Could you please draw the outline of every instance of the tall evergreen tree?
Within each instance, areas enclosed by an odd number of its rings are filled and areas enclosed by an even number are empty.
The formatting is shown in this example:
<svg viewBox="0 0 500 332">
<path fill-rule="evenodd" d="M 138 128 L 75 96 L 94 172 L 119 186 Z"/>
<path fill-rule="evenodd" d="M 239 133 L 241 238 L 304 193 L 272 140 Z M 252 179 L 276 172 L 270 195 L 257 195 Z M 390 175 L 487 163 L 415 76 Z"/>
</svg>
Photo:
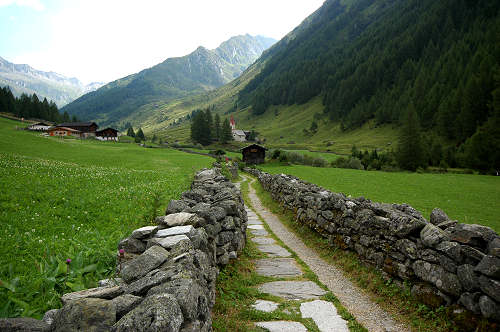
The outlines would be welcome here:
<svg viewBox="0 0 500 332">
<path fill-rule="evenodd" d="M 423 146 L 421 141 L 419 120 L 413 104 L 410 105 L 403 123 L 401 130 L 397 155 L 397 159 L 400 167 L 403 169 L 414 171 L 419 167 L 424 165 L 423 157 L 424 153 Z"/>
<path fill-rule="evenodd" d="M 219 114 L 216 114 L 215 117 L 214 123 L 214 127 L 215 137 L 214 135 L 215 140 L 220 141 L 221 139 L 221 127 L 220 118 Z"/>
<path fill-rule="evenodd" d="M 212 138 L 214 138 L 215 133 L 213 119 L 212 114 L 210 108 L 205 109 L 206 129 L 207 133 L 206 134 L 209 138 L 210 142 L 207 144 L 206 145 L 210 144 L 212 140 Z"/>
<path fill-rule="evenodd" d="M 133 137 L 137 136 L 136 135 L 132 127 L 129 127 L 127 131 L 127 136 Z"/>
<path fill-rule="evenodd" d="M 223 123 L 221 136 L 221 140 L 220 140 L 222 144 L 226 144 L 227 143 L 233 139 L 232 134 L 232 130 L 228 119 L 226 118 Z"/>
<path fill-rule="evenodd" d="M 136 136 L 142 140 L 143 141 L 147 140 L 146 139 L 146 138 L 141 128 L 139 128 L 136 134 Z"/>
</svg>

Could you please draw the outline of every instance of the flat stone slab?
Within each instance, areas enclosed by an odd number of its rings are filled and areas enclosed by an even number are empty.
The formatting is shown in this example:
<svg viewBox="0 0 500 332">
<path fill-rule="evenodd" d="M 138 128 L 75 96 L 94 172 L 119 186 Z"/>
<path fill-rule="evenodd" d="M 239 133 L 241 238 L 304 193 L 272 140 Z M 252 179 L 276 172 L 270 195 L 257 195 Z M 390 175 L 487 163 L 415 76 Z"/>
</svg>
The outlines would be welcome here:
<svg viewBox="0 0 500 332">
<path fill-rule="evenodd" d="M 326 294 L 326 291 L 322 289 L 315 283 L 311 281 L 277 281 L 273 282 L 268 282 L 258 287 L 259 291 L 271 294 L 280 297 L 293 300 L 316 299 L 325 294 Z"/>
<path fill-rule="evenodd" d="M 187 240 L 189 241 L 189 238 L 185 235 L 174 235 L 176 236 L 171 236 L 163 238 L 155 238 L 151 239 L 148 243 L 148 246 L 151 247 L 157 245 L 158 245 L 166 249 L 170 249 L 180 242 L 180 241 Z"/>
<path fill-rule="evenodd" d="M 247 226 L 248 229 L 259 230 L 263 230 L 264 228 L 264 227 L 261 223 L 260 225 L 258 224 L 251 224 Z"/>
<path fill-rule="evenodd" d="M 259 218 L 254 218 L 248 217 L 248 225 L 262 225 L 262 223 Z"/>
<path fill-rule="evenodd" d="M 253 234 L 255 236 L 266 236 L 270 234 L 264 229 L 250 229 L 251 234 Z"/>
<path fill-rule="evenodd" d="M 272 257 L 289 257 L 292 255 L 289 251 L 282 247 L 276 244 L 266 244 L 264 245 L 259 245 L 258 248 L 261 251 L 267 254 Z"/>
<path fill-rule="evenodd" d="M 278 308 L 279 304 L 275 302 L 263 300 L 258 300 L 251 306 L 256 310 L 266 312 L 272 312 Z"/>
<path fill-rule="evenodd" d="M 251 239 L 254 243 L 262 245 L 273 244 L 277 243 L 276 242 L 274 239 L 267 237 L 256 237 Z"/>
<path fill-rule="evenodd" d="M 163 238 L 171 236 L 180 235 L 187 235 L 191 234 L 194 230 L 194 228 L 191 224 L 186 226 L 177 226 L 165 229 L 158 230 L 156 234 L 153 236 L 156 238 Z"/>
<path fill-rule="evenodd" d="M 264 329 L 270 332 L 307 332 L 307 330 L 304 325 L 298 322 L 284 321 L 270 321 L 268 322 L 259 322 L 255 324 L 256 326 Z"/>
<path fill-rule="evenodd" d="M 301 314 L 303 318 L 312 318 L 318 328 L 322 332 L 349 332 L 346 321 L 338 314 L 336 309 L 334 305 L 330 302 L 325 301 L 321 300 L 317 300 L 309 302 L 302 303 L 300 307 Z"/>
<path fill-rule="evenodd" d="M 112 299 L 122 294 L 123 294 L 123 290 L 121 286 L 115 286 L 113 287 L 101 287 L 88 289 L 76 292 L 68 293 L 64 294 L 61 298 L 62 303 L 65 304 L 70 301 L 72 301 L 84 298 L 95 298 L 108 299 Z"/>
<path fill-rule="evenodd" d="M 158 226 L 146 226 L 141 228 L 140 228 L 133 231 L 131 235 L 132 238 L 141 239 L 147 237 L 148 237 L 156 232 L 158 228 Z"/>
<path fill-rule="evenodd" d="M 294 259 L 290 258 L 270 258 L 268 259 L 262 259 L 256 260 L 256 270 L 257 274 L 264 276 L 279 277 L 291 277 L 303 275 L 302 271 Z"/>
</svg>

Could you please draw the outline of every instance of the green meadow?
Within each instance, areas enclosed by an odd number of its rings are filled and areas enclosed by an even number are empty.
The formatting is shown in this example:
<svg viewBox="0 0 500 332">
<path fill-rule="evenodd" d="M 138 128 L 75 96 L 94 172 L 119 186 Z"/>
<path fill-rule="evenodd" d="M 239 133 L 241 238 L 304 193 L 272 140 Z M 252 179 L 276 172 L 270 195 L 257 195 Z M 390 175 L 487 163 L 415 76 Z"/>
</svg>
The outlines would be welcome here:
<svg viewBox="0 0 500 332">
<path fill-rule="evenodd" d="M 134 229 L 151 223 L 154 217 L 162 212 L 170 199 L 177 198 L 188 188 L 195 170 L 208 166 L 213 162 L 213 158 L 167 149 L 148 149 L 131 144 L 43 137 L 39 134 L 16 130 L 22 123 L 0 118 L 0 317 L 28 316 L 40 318 L 46 310 L 60 306 L 59 298 L 63 293 L 96 286 L 97 280 L 114 276 L 117 243 Z M 71 259 L 70 264 L 66 264 L 66 259 Z"/>
<path fill-rule="evenodd" d="M 500 177 L 459 174 L 427 174 L 396 172 L 364 171 L 335 168 L 318 168 L 307 166 L 285 166 L 273 164 L 267 164 L 260 167 L 264 171 L 275 174 L 283 173 L 293 175 L 301 179 L 321 186 L 334 192 L 341 192 L 354 197 L 362 196 L 376 202 L 395 203 L 408 203 L 422 213 L 424 217 L 428 219 L 433 208 L 438 207 L 444 210 L 450 218 L 466 223 L 487 225 L 500 233 Z"/>
</svg>

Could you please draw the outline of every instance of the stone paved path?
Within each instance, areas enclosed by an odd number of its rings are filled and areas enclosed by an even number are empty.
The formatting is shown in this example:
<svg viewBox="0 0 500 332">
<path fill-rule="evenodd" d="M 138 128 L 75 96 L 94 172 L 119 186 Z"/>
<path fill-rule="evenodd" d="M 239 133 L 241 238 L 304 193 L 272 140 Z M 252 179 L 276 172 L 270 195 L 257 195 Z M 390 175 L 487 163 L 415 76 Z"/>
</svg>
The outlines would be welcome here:
<svg viewBox="0 0 500 332">
<path fill-rule="evenodd" d="M 277 237 L 287 246 L 297 254 L 339 300 L 348 311 L 355 316 L 356 320 L 370 331 L 411 331 L 408 327 L 392 319 L 390 315 L 371 300 L 345 277 L 340 269 L 322 260 L 316 252 L 306 246 L 297 236 L 286 229 L 279 219 L 262 205 L 253 188 L 249 185 L 249 195 L 252 205 Z M 300 310 L 303 318 L 312 318 L 321 332 L 338 331 L 348 331 L 346 322 L 337 314 L 336 309 L 330 302 L 319 300 L 310 301 L 305 299 L 316 299 L 326 292 L 310 281 L 305 282 L 291 281 L 275 281 L 259 286 L 260 290 L 283 298 L 303 301 Z M 295 322 L 260 322 L 255 325 L 271 331 L 306 331 L 302 324 Z M 260 246 L 272 244 L 276 245 L 275 241 L 269 237 L 268 232 L 259 227 L 249 227 L 251 232 L 255 237 L 251 239 Z M 257 226 L 262 224 L 256 214 L 247 208 L 249 224 Z M 269 255 L 267 260 L 279 260 L 288 259 Z M 282 277 L 282 271 L 278 267 L 275 272 L 275 276 Z M 268 268 L 265 275 L 272 275 Z"/>
<path fill-rule="evenodd" d="M 348 332 L 347 322 L 340 317 L 332 303 L 318 299 L 327 292 L 311 281 L 280 280 L 265 283 L 259 287 L 259 291 L 289 300 L 301 302 L 300 311 L 303 318 L 311 318 L 317 326 L 321 332 Z M 246 209 L 249 220 L 249 230 L 256 236 L 251 240 L 258 244 L 257 248 L 269 257 L 256 260 L 256 272 L 261 275 L 281 278 L 302 276 L 303 272 L 295 259 L 286 257 L 292 256 L 290 252 L 278 244 L 268 235 L 262 233 L 254 234 L 255 230 L 261 231 L 265 230 L 263 224 L 254 212 L 247 207 Z M 254 323 L 256 326 L 271 332 L 307 332 L 307 328 L 301 322 L 287 321 L 267 321 Z M 263 300 L 257 300 L 252 307 L 256 310 L 267 312 L 278 310 L 279 303 Z"/>
</svg>

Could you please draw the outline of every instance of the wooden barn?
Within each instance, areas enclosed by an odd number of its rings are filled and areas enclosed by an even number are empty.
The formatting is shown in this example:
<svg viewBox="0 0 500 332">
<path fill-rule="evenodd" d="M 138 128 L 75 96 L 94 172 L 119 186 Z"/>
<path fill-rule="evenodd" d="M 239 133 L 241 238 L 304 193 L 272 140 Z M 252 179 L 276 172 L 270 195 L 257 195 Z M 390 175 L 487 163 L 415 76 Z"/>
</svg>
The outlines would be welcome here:
<svg viewBox="0 0 500 332">
<path fill-rule="evenodd" d="M 74 129 L 79 131 L 83 134 L 80 135 L 84 138 L 91 136 L 95 136 L 98 126 L 95 122 L 72 122 L 68 123 L 64 123 L 58 124 L 58 127 L 64 127 Z"/>
<path fill-rule="evenodd" d="M 50 127 L 47 131 L 50 137 L 51 136 L 70 136 L 81 137 L 82 133 L 78 130 L 77 130 L 70 128 L 59 126 L 53 126 L 55 127 Z"/>
<path fill-rule="evenodd" d="M 100 140 L 106 141 L 110 140 L 114 141 L 118 141 L 118 132 L 115 128 L 109 128 L 109 127 L 102 130 L 99 130 L 95 132 L 96 138 Z"/>
<path fill-rule="evenodd" d="M 243 162 L 250 164 L 260 164 L 265 162 L 265 154 L 268 149 L 264 147 L 257 144 L 253 144 L 241 149 L 242 153 L 242 158 Z"/>
<path fill-rule="evenodd" d="M 31 131 L 47 131 L 51 126 L 50 124 L 43 122 L 37 122 L 39 123 L 35 123 L 28 126 L 27 129 Z"/>
</svg>

